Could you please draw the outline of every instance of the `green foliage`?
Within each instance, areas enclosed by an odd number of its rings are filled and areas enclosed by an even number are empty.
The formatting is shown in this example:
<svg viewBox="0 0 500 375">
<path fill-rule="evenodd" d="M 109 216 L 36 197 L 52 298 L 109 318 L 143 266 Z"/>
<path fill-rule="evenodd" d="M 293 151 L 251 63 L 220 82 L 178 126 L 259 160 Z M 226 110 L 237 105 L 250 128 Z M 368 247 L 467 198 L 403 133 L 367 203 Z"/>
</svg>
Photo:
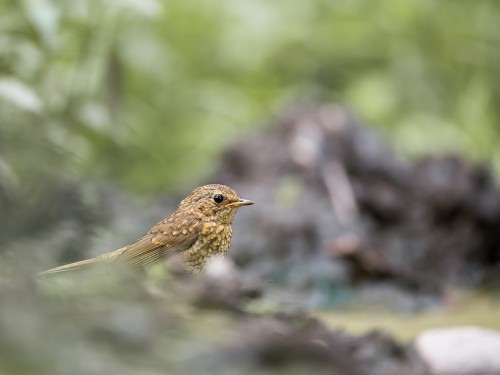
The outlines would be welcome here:
<svg viewBox="0 0 500 375">
<path fill-rule="evenodd" d="M 466 1 L 297 1 L 229 0 L 167 1 L 83 0 L 75 2 L 58 0 L 1 1 L 0 6 L 0 148 L 1 175 L 8 173 L 19 180 L 36 176 L 92 176 L 119 182 L 128 188 L 154 191 L 208 174 L 221 147 L 286 106 L 304 101 L 339 100 L 351 107 L 365 120 L 378 124 L 402 151 L 416 156 L 430 151 L 462 151 L 475 158 L 491 160 L 500 169 L 498 134 L 500 89 L 499 68 L 500 3 L 492 0 Z"/>
</svg>

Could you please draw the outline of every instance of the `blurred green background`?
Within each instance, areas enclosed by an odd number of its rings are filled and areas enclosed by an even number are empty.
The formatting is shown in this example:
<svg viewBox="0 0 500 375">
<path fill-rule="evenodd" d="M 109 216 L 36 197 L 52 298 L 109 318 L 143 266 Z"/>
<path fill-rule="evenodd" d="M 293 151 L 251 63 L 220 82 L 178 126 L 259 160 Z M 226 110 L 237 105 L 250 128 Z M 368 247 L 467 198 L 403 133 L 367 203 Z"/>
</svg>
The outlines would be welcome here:
<svg viewBox="0 0 500 375">
<path fill-rule="evenodd" d="M 194 183 L 213 169 L 217 154 L 225 145 L 269 122 L 280 110 L 298 104 L 334 101 L 349 106 L 357 116 L 381 129 L 401 151 L 410 156 L 431 152 L 457 151 L 477 160 L 485 160 L 500 170 L 499 128 L 500 106 L 500 2 L 492 0 L 464 1 L 396 0 L 300 0 L 296 1 L 230 0 L 169 1 L 152 0 L 0 0 L 0 179 L 3 191 L 33 185 L 58 177 L 110 181 L 122 188 L 143 193 L 155 193 L 180 184 Z"/>
</svg>

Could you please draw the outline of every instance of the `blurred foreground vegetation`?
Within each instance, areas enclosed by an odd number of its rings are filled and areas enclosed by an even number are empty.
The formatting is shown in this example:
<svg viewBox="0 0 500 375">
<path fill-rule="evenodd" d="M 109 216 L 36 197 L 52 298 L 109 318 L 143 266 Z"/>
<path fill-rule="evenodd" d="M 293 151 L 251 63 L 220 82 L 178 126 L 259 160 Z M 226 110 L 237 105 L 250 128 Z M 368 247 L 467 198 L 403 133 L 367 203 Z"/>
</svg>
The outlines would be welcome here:
<svg viewBox="0 0 500 375">
<path fill-rule="evenodd" d="M 29 186 L 54 177 L 104 179 L 129 189 L 152 192 L 191 181 L 210 172 L 218 151 L 236 137 L 271 118 L 278 110 L 293 104 L 314 101 L 339 101 L 348 105 L 365 120 L 379 125 L 401 150 L 412 156 L 431 151 L 461 151 L 472 157 L 490 161 L 500 169 L 500 151 L 498 134 L 500 91 L 500 3 L 494 0 L 466 1 L 294 1 L 256 1 L 234 0 L 171 2 L 156 0 L 85 0 L 74 2 L 51 0 L 1 0 L 0 5 L 0 180 L 4 191 Z"/>
</svg>

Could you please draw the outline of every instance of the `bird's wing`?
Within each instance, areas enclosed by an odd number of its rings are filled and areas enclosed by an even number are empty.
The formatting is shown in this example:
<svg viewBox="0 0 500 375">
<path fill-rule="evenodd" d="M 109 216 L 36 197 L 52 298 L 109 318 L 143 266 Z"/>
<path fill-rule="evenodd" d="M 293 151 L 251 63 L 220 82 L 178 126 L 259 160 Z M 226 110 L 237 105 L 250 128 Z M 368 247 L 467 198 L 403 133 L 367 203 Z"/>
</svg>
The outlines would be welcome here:
<svg viewBox="0 0 500 375">
<path fill-rule="evenodd" d="M 142 267 L 164 260 L 177 253 L 179 253 L 189 248 L 197 239 L 200 231 L 199 226 L 196 222 L 190 222 L 184 221 L 179 224 L 177 220 L 164 220 L 151 229 L 146 235 L 140 238 L 134 243 L 124 248 L 119 250 L 115 257 L 116 261 L 124 264 L 127 266 L 135 268 Z M 178 225 L 173 225 L 175 221 Z"/>
</svg>

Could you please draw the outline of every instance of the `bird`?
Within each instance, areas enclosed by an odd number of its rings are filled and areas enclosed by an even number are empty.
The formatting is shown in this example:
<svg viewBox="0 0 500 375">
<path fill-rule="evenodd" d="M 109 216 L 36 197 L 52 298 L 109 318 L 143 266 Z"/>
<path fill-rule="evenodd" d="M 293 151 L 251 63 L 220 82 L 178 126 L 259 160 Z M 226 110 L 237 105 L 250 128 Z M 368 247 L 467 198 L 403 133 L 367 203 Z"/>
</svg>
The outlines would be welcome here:
<svg viewBox="0 0 500 375">
<path fill-rule="evenodd" d="M 180 203 L 174 213 L 151 228 L 148 233 L 138 239 L 132 244 L 96 257 L 64 265 L 39 273 L 39 276 L 43 276 L 84 269 L 101 264 L 118 264 L 133 268 L 143 268 L 149 265 L 161 262 L 179 253 L 183 259 L 185 268 L 190 273 L 198 273 L 202 271 L 210 258 L 216 256 L 225 256 L 229 249 L 232 233 L 232 223 L 238 208 L 254 204 L 251 200 L 243 199 L 230 187 L 219 184 L 210 184 L 196 188 L 184 199 Z"/>
</svg>

